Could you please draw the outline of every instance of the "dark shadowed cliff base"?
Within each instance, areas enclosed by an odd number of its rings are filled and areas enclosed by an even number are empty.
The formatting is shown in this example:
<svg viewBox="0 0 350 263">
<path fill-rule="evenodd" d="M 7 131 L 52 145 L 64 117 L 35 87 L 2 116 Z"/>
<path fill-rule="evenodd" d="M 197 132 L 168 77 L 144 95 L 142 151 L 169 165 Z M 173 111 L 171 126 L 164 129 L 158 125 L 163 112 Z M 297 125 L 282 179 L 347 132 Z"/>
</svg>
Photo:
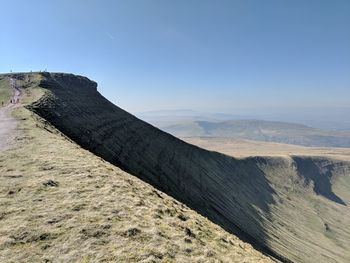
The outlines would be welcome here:
<svg viewBox="0 0 350 263">
<path fill-rule="evenodd" d="M 208 151 L 186 143 L 140 120 L 109 102 L 96 91 L 97 84 L 83 77 L 66 74 L 43 73 L 39 86 L 45 90 L 45 95 L 28 107 L 33 111 L 48 121 L 74 141 L 99 156 L 178 199 L 231 232 L 237 234 L 267 253 L 283 261 L 289 262 L 346 262 L 350 260 L 350 253 L 347 248 L 350 241 L 350 214 L 348 206 L 350 202 L 350 162 L 322 157 L 253 157 L 238 160 L 220 153 Z"/>
</svg>

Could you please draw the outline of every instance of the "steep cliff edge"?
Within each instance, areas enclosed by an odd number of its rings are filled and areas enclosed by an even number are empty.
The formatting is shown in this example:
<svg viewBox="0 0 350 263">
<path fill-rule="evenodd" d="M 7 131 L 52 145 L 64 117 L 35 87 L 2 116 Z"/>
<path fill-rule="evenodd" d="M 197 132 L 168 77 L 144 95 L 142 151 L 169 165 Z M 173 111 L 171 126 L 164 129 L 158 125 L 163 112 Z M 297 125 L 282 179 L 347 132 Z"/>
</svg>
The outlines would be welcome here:
<svg viewBox="0 0 350 263">
<path fill-rule="evenodd" d="M 333 160 L 323 157 L 248 158 L 239 160 L 216 152 L 210 152 L 186 143 L 149 125 L 114 105 L 99 94 L 96 89 L 97 84 L 83 77 L 66 74 L 43 73 L 39 86 L 46 90 L 45 95 L 29 107 L 33 111 L 48 121 L 74 141 L 83 147 L 181 201 L 231 232 L 236 234 L 268 253 L 284 261 L 307 262 L 345 262 L 350 260 L 350 256 L 346 246 L 350 243 L 350 214 L 348 206 L 350 202 L 349 191 L 350 187 L 349 162 L 339 160 Z"/>
<path fill-rule="evenodd" d="M 235 236 L 229 233 L 178 201 L 90 152 L 81 148 L 49 123 L 24 107 L 42 96 L 45 91 L 38 86 L 43 77 L 40 73 L 0 75 L 0 80 L 16 78 L 16 84 L 22 91 L 20 102 L 5 108 L 16 120 L 16 126 L 11 130 L 14 135 L 8 149 L 0 148 L 0 262 L 145 262 L 225 262 L 229 263 L 252 262 L 268 263 L 272 260 Z M 0 125 L 4 125 L 4 118 L 0 113 Z M 9 84 L 4 88 L 11 89 Z"/>
</svg>

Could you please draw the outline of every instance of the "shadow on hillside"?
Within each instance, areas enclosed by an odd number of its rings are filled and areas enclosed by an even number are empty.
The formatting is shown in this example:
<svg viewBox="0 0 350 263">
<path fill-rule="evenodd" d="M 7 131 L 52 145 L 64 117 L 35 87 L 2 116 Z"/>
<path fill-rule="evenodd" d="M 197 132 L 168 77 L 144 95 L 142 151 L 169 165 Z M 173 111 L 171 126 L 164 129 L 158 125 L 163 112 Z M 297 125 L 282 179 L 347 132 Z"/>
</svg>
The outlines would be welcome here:
<svg viewBox="0 0 350 263">
<path fill-rule="evenodd" d="M 32 104 L 29 108 L 51 123 L 70 138 L 85 148 L 179 200 L 242 239 L 252 244 L 262 251 L 282 260 L 287 261 L 275 253 L 272 248 L 268 246 L 264 223 L 269 213 L 269 206 L 273 204 L 275 192 L 269 184 L 264 174 L 258 167 L 256 159 L 251 158 L 240 160 L 215 152 L 211 152 L 186 143 L 140 120 L 109 102 L 96 91 L 96 83 L 90 81 L 85 78 L 66 74 L 53 74 L 45 73 L 45 80 L 41 82 L 41 87 L 50 90 L 51 94 Z"/>
<path fill-rule="evenodd" d="M 306 185 L 309 185 L 311 180 L 313 183 L 313 189 L 315 193 L 324 197 L 332 201 L 342 205 L 346 206 L 346 203 L 332 191 L 332 177 L 334 176 L 333 172 L 334 168 L 333 164 L 323 164 L 318 162 L 318 161 L 311 158 L 301 157 L 292 157 L 297 166 L 298 175 L 303 178 L 304 178 Z"/>
</svg>

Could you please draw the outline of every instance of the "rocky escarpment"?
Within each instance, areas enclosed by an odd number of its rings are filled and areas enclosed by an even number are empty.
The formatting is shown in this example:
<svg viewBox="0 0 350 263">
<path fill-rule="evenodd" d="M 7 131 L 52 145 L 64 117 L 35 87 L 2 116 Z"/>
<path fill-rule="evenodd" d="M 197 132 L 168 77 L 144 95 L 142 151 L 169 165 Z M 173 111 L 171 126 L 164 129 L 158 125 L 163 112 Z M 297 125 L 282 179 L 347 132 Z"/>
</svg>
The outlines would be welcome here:
<svg viewBox="0 0 350 263">
<path fill-rule="evenodd" d="M 96 83 L 83 77 L 66 74 L 56 74 L 44 73 L 40 86 L 46 90 L 45 96 L 28 107 L 47 120 L 78 144 L 178 199 L 228 230 L 239 235 L 266 252 L 284 261 L 314 262 L 331 259 L 337 262 L 350 260 L 346 245 L 350 239 L 350 233 L 345 230 L 350 223 L 343 215 L 350 212 L 347 208 L 350 199 L 345 190 L 350 188 L 349 171 L 350 164 L 345 162 L 331 161 L 328 166 L 314 164 L 313 158 L 306 161 L 313 163 L 304 165 L 304 157 L 282 158 L 249 158 L 238 160 L 220 153 L 207 151 L 184 142 L 140 120 L 109 102 L 96 91 Z M 337 227 L 334 218 L 339 215 Z M 341 195 L 334 191 L 334 184 Z M 318 168 L 319 176 L 314 173 Z M 343 186 L 337 186 L 338 180 Z"/>
</svg>

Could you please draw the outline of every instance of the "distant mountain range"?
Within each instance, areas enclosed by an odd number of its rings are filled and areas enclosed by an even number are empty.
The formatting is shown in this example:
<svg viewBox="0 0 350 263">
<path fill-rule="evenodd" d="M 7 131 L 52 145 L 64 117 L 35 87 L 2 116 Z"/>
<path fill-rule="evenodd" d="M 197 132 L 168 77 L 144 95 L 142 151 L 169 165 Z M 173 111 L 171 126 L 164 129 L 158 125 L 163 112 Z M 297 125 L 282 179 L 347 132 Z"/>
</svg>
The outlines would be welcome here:
<svg viewBox="0 0 350 263">
<path fill-rule="evenodd" d="M 303 124 L 284 122 L 250 119 L 236 120 L 234 115 L 216 114 L 209 114 L 205 115 L 195 114 L 196 112 L 187 111 L 185 112 L 166 112 L 150 113 L 138 116 L 161 129 L 177 137 L 217 137 L 254 140 L 260 141 L 284 143 L 307 146 L 320 147 L 350 147 L 350 131 L 340 131 L 328 130 L 310 127 Z"/>
<path fill-rule="evenodd" d="M 153 124 L 158 127 L 162 127 L 186 121 L 212 121 L 216 122 L 234 120 L 261 120 L 294 123 L 303 124 L 307 126 L 324 130 L 341 131 L 350 131 L 350 107 L 348 108 L 343 108 L 321 109 L 316 108 L 308 109 L 296 109 L 288 111 L 281 109 L 269 110 L 271 111 L 257 110 L 241 110 L 245 114 L 240 113 L 240 114 L 212 112 L 189 110 L 164 110 L 135 113 L 136 116 L 144 120 Z"/>
</svg>

